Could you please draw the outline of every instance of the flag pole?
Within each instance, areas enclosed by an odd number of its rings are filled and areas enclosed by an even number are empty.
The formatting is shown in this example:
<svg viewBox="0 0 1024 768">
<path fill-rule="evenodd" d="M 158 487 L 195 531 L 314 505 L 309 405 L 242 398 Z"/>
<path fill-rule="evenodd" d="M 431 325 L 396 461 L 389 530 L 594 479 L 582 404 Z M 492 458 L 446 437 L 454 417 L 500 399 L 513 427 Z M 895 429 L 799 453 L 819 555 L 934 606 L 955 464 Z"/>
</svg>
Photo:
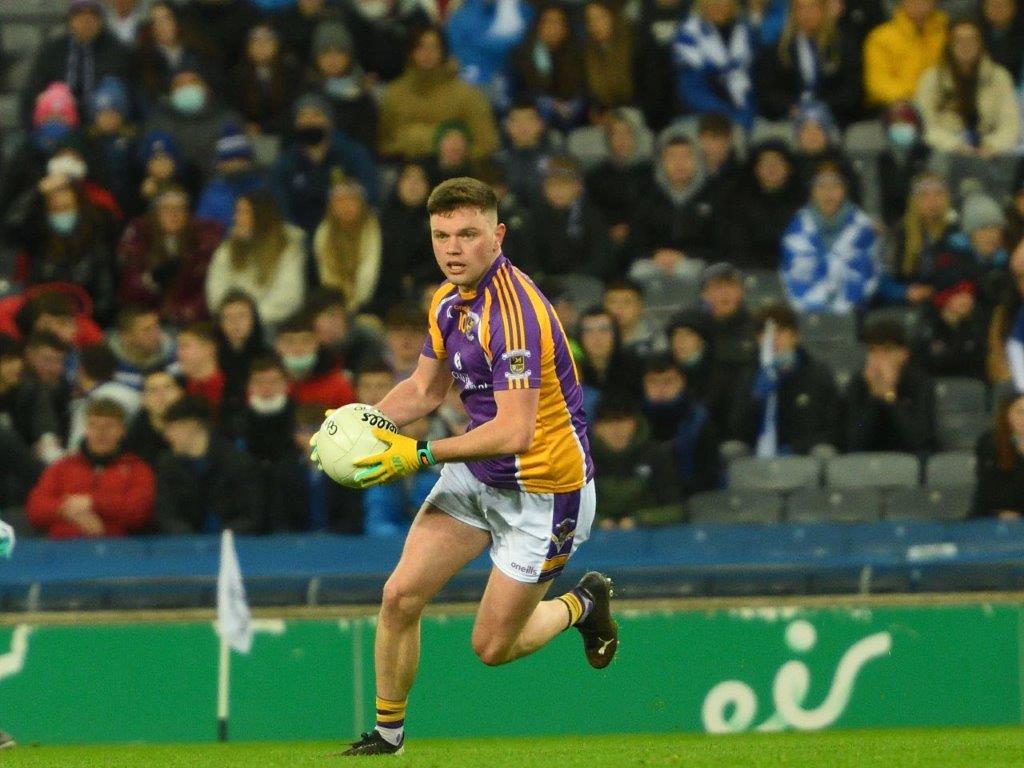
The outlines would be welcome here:
<svg viewBox="0 0 1024 768">
<path fill-rule="evenodd" d="M 228 738 L 229 695 L 230 675 L 230 649 L 226 637 L 221 636 L 220 641 L 218 680 L 218 700 L 217 707 L 218 729 L 218 741 L 226 742 Z"/>
</svg>

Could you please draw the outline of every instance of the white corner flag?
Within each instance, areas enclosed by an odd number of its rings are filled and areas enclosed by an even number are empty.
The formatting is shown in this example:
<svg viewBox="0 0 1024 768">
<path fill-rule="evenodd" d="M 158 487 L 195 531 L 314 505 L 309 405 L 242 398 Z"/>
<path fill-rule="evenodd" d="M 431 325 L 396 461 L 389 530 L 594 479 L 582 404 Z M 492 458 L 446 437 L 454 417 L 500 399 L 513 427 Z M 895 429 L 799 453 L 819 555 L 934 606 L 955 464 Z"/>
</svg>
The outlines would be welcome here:
<svg viewBox="0 0 1024 768">
<path fill-rule="evenodd" d="M 246 655 L 250 651 L 252 643 L 252 622 L 231 529 L 225 529 L 222 534 L 220 561 L 217 588 L 217 632 L 220 638 L 219 672 L 218 679 L 218 737 L 220 741 L 227 741 L 230 670 L 230 648 Z"/>
</svg>

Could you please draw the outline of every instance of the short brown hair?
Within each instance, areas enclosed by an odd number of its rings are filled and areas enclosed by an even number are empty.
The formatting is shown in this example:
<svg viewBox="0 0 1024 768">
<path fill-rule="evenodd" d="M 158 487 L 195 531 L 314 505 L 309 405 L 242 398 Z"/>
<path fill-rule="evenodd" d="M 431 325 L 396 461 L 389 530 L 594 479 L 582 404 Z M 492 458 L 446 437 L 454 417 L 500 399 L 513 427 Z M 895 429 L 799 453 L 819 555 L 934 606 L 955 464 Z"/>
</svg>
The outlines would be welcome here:
<svg viewBox="0 0 1024 768">
<path fill-rule="evenodd" d="M 430 215 L 439 214 L 449 214 L 461 208 L 473 208 L 478 209 L 485 213 L 497 212 L 498 203 L 496 195 L 491 187 L 479 180 L 469 177 L 457 177 L 445 181 L 435 187 L 427 201 L 427 210 Z"/>
<path fill-rule="evenodd" d="M 90 401 L 86 407 L 86 416 L 94 416 L 115 418 L 123 424 L 126 419 L 126 413 L 124 408 L 117 402 L 108 398 L 101 398 Z"/>
<path fill-rule="evenodd" d="M 764 332 L 768 321 L 772 321 L 777 328 L 799 332 L 799 317 L 789 306 L 780 302 L 771 302 L 758 310 L 755 315 L 755 322 L 758 333 Z"/>
</svg>

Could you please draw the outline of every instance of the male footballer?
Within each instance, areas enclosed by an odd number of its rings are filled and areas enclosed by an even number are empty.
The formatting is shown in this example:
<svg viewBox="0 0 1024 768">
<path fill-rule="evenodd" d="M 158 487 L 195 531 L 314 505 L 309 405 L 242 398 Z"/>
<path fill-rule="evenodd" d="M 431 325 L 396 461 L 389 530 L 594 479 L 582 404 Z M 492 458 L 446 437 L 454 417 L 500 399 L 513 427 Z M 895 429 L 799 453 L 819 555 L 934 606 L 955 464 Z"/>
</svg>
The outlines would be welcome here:
<svg viewBox="0 0 1024 768">
<path fill-rule="evenodd" d="M 572 591 L 545 601 L 551 582 L 592 528 L 596 500 L 580 382 L 565 333 L 553 309 L 528 276 L 514 266 L 501 251 L 506 226 L 498 222 L 496 196 L 490 187 L 473 178 L 454 178 L 435 187 L 427 202 L 434 255 L 446 281 L 433 297 L 428 318 L 428 335 L 413 375 L 396 386 L 376 406 L 400 428 L 428 414 L 441 404 L 454 379 L 472 423 L 464 435 L 424 443 L 378 428 L 375 433 L 388 449 L 355 463 L 364 468 L 355 477 L 364 487 L 386 482 L 442 462 L 441 476 L 411 526 L 399 563 L 385 585 L 375 640 L 376 726 L 343 754 L 348 755 L 399 754 L 403 750 L 406 703 L 419 663 L 421 614 L 426 605 L 458 571 L 488 548 L 493 565 L 472 632 L 472 648 L 486 665 L 501 665 L 535 652 L 570 626 L 579 629 L 589 665 L 602 669 L 610 663 L 618 646 L 618 628 L 610 613 L 611 580 L 596 572 L 587 573 Z"/>
</svg>

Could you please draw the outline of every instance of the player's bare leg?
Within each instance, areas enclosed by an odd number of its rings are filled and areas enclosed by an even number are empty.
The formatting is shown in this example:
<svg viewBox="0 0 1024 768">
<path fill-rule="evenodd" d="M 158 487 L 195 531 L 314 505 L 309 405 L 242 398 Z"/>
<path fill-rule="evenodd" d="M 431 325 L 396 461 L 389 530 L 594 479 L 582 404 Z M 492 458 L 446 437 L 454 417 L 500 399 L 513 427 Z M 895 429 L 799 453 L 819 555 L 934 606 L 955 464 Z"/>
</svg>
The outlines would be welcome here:
<svg viewBox="0 0 1024 768">
<path fill-rule="evenodd" d="M 529 584 L 518 581 L 493 568 L 477 616 L 472 639 L 474 651 L 483 662 L 489 665 L 505 664 L 537 651 L 570 626 L 577 626 L 583 636 L 588 662 L 596 668 L 603 668 L 612 660 L 618 644 L 617 626 L 610 614 L 611 581 L 597 572 L 588 573 L 574 590 L 553 600 L 543 600 L 551 583 Z"/>
<path fill-rule="evenodd" d="M 490 546 L 490 533 L 461 522 L 436 509 L 425 507 L 417 516 L 410 529 L 398 564 L 385 585 L 377 627 L 375 646 L 375 665 L 377 700 L 377 728 L 344 754 L 349 755 L 385 754 L 400 750 L 403 738 L 405 703 L 415 678 L 420 656 L 420 622 L 423 609 L 454 575 Z"/>
</svg>

